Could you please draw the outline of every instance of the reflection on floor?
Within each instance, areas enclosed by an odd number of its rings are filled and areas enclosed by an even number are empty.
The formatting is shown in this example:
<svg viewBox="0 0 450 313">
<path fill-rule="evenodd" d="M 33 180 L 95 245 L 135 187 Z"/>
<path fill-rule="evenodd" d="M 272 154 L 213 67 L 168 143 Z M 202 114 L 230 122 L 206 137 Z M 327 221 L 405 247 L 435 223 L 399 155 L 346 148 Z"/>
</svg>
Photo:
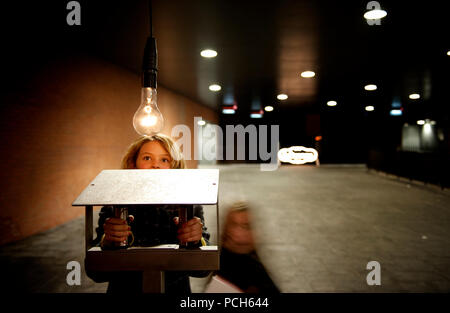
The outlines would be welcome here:
<svg viewBox="0 0 450 313">
<path fill-rule="evenodd" d="M 274 281 L 283 292 L 450 292 L 450 251 L 448 244 L 450 236 L 450 193 L 431 186 L 425 186 L 393 178 L 385 177 L 369 171 L 363 166 L 282 166 L 277 171 L 261 172 L 258 166 L 220 166 L 220 206 L 222 219 L 227 207 L 236 200 L 247 200 L 253 205 L 253 224 L 259 254 Z M 84 250 L 84 218 L 79 218 L 56 228 L 21 241 L 0 247 L 0 261 L 3 281 L 8 281 L 8 292 L 105 292 L 107 285 L 94 283 L 83 274 L 81 280 L 81 286 L 67 286 L 66 279 L 68 261 L 76 260 L 83 266 Z M 377 261 L 381 267 L 381 285 L 368 286 L 366 279 L 370 271 L 366 267 L 369 261 Z M 215 210 L 206 208 L 207 224 L 213 235 L 213 241 L 217 242 Z M 193 292 L 202 292 L 206 279 L 191 279 Z"/>
</svg>

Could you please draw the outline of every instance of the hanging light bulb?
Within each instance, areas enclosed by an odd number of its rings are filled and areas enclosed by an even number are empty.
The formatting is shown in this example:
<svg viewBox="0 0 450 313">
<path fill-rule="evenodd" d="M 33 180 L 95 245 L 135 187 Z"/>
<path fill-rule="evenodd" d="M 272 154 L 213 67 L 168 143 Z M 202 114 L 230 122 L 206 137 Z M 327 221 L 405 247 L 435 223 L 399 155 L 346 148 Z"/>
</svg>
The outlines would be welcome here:
<svg viewBox="0 0 450 313">
<path fill-rule="evenodd" d="M 150 136 L 157 133 L 161 131 L 164 125 L 164 120 L 162 115 L 157 106 L 157 93 L 156 88 L 147 87 L 143 87 L 141 97 L 141 103 L 139 107 L 134 115 L 133 120 L 133 125 L 137 133 L 141 135 L 145 135 Z"/>
<path fill-rule="evenodd" d="M 163 117 L 157 106 L 157 92 L 156 88 L 157 84 L 157 53 L 156 40 L 152 35 L 152 22 L 151 1 L 149 1 L 150 15 L 150 35 L 147 40 L 144 52 L 142 71 L 142 80 L 141 101 L 140 105 L 134 115 L 133 120 L 133 125 L 137 133 L 144 135 L 151 136 L 158 133 L 163 129 L 164 123 Z"/>
</svg>

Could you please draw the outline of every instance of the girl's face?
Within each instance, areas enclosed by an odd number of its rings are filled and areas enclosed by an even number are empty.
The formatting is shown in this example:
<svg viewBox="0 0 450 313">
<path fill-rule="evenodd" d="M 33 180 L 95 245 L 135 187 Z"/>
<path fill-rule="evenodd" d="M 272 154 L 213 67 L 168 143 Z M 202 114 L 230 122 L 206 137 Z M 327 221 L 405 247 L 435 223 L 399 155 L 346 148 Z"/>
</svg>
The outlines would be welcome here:
<svg viewBox="0 0 450 313">
<path fill-rule="evenodd" d="M 136 169 L 170 169 L 172 160 L 171 156 L 159 141 L 152 141 L 144 144 L 141 148 L 139 152 L 138 156 L 136 160 Z"/>
</svg>

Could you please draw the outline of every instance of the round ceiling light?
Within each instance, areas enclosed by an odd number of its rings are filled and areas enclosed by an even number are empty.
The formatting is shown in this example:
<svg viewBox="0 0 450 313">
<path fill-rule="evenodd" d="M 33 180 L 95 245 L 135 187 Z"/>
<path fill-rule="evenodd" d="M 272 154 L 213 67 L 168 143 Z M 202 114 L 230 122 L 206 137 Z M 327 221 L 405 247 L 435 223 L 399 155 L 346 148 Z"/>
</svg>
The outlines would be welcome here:
<svg viewBox="0 0 450 313">
<path fill-rule="evenodd" d="M 209 90 L 216 92 L 221 90 L 221 86 L 216 84 L 213 84 L 209 86 Z"/>
<path fill-rule="evenodd" d="M 370 20 L 374 20 L 384 18 L 386 15 L 387 17 L 387 12 L 383 10 L 379 9 L 375 9 L 369 11 L 364 14 L 364 18 Z"/>
<path fill-rule="evenodd" d="M 373 84 L 369 84 L 365 86 L 364 89 L 368 91 L 372 91 L 377 90 L 377 86 Z"/>
<path fill-rule="evenodd" d="M 301 73 L 301 77 L 306 78 L 311 78 L 315 76 L 315 72 L 311 71 L 305 71 Z"/>
<path fill-rule="evenodd" d="M 202 50 L 200 53 L 201 56 L 205 58 L 213 58 L 217 56 L 217 52 L 215 50 L 209 49 L 205 49 L 207 50 Z"/>
<path fill-rule="evenodd" d="M 328 106 L 336 106 L 337 104 L 337 102 L 333 100 L 329 101 L 327 103 Z"/>
<path fill-rule="evenodd" d="M 279 94 L 278 96 L 277 94 L 277 99 L 280 100 L 285 100 L 289 97 L 285 94 Z"/>
</svg>

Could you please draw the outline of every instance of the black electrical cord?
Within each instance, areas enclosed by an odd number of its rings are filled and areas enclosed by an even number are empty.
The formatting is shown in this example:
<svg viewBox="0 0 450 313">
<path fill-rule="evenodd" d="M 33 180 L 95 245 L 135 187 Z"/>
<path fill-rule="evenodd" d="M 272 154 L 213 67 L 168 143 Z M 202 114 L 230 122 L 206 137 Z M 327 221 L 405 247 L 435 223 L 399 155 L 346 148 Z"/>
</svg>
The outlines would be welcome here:
<svg viewBox="0 0 450 313">
<path fill-rule="evenodd" d="M 150 37 L 153 37 L 153 32 L 152 15 L 152 1 L 150 0 L 148 1 L 149 9 L 149 23 L 150 33 Z"/>
<path fill-rule="evenodd" d="M 146 45 L 144 51 L 143 63 L 142 68 L 142 87 L 147 87 L 156 88 L 157 82 L 157 53 L 156 40 L 153 36 L 152 13 L 152 1 L 150 0 L 148 1 L 149 7 L 149 21 L 150 35 L 147 39 Z"/>
</svg>

